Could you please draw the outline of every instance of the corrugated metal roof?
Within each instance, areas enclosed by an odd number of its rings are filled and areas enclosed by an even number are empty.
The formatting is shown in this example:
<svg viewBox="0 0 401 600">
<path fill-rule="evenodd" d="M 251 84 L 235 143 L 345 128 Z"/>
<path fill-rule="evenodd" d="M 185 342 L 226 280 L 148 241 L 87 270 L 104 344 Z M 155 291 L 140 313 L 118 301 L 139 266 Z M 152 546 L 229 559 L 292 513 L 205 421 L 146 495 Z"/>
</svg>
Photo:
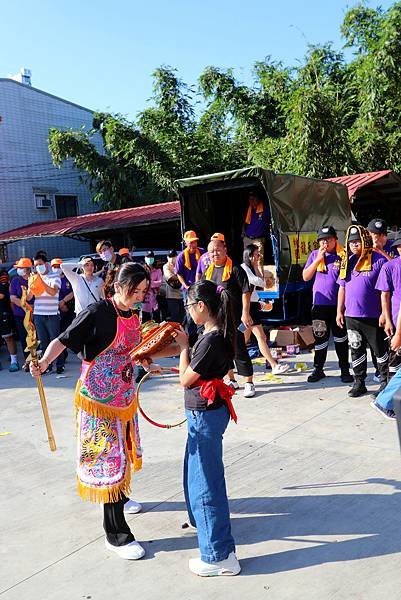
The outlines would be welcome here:
<svg viewBox="0 0 401 600">
<path fill-rule="evenodd" d="M 180 203 L 176 201 L 166 203 L 88 214 L 56 220 L 43 222 L 38 222 L 0 233 L 0 242 L 5 243 L 32 237 L 54 237 L 66 235 L 78 235 L 95 231 L 115 229 L 120 229 L 140 224 L 174 220 L 180 218 Z"/>
<path fill-rule="evenodd" d="M 350 200 L 351 201 L 357 190 L 371 183 L 376 180 L 386 176 L 393 172 L 391 170 L 383 170 L 381 171 L 349 175 L 331 178 L 328 178 L 328 181 L 336 182 L 337 183 L 341 183 L 347 186 Z"/>
</svg>

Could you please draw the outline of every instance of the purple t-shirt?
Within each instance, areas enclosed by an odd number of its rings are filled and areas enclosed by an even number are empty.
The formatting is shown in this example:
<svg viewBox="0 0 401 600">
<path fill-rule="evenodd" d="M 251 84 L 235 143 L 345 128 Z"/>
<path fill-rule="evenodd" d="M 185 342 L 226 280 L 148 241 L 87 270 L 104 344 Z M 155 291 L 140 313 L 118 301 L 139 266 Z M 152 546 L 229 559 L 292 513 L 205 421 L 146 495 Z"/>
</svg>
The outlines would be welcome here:
<svg viewBox="0 0 401 600">
<path fill-rule="evenodd" d="M 202 278 L 210 263 L 211 265 L 211 260 L 209 255 L 206 251 L 200 258 L 198 264 L 196 274 L 201 276 Z"/>
<path fill-rule="evenodd" d="M 384 245 L 383 249 L 386 253 L 392 257 L 397 256 L 397 251 L 395 247 L 392 247 L 392 244 L 394 240 L 387 240 L 386 244 Z"/>
<path fill-rule="evenodd" d="M 195 282 L 196 278 L 196 272 L 198 264 L 196 257 L 196 253 L 189 254 L 190 259 L 191 269 L 189 269 L 185 266 L 185 262 L 184 251 L 177 256 L 175 267 L 175 273 L 181 275 L 185 281 L 187 285 L 191 285 Z M 198 248 L 202 256 L 206 251 L 202 248 Z"/>
<path fill-rule="evenodd" d="M 12 278 L 9 289 L 11 295 L 15 296 L 20 299 L 22 296 L 22 287 L 27 288 L 28 283 L 26 279 L 19 276 L 17 276 Z M 25 313 L 23 309 L 11 302 L 12 309 L 14 316 L 19 317 L 24 317 Z M 27 302 L 33 307 L 34 302 L 34 298 Z"/>
<path fill-rule="evenodd" d="M 245 224 L 244 229 L 244 233 L 246 237 L 253 238 L 265 238 L 267 234 L 268 227 L 270 215 L 270 211 L 266 204 L 265 204 L 262 212 L 257 214 L 256 209 L 253 208 L 251 212 L 251 220 L 249 224 Z"/>
<path fill-rule="evenodd" d="M 313 287 L 313 305 L 337 306 L 338 287 L 338 279 L 341 260 L 337 253 L 329 253 L 325 253 L 326 272 L 316 272 L 314 276 Z M 304 269 L 310 266 L 316 259 L 318 254 L 318 250 L 313 250 L 309 256 L 305 265 Z"/>
<path fill-rule="evenodd" d="M 350 256 L 348 266 L 346 278 L 338 280 L 339 285 L 345 288 L 345 316 L 357 318 L 378 318 L 381 313 L 380 291 L 375 288 L 380 271 L 383 265 L 388 262 L 386 258 L 374 251 L 372 257 L 372 270 L 365 272 L 353 271 L 359 257 L 355 255 Z"/>
<path fill-rule="evenodd" d="M 61 278 L 60 276 L 61 282 L 61 286 L 59 292 L 59 301 L 63 300 L 67 295 L 71 293 L 72 289 L 71 283 L 69 281 L 66 276 L 62 276 Z"/>
<path fill-rule="evenodd" d="M 376 285 L 376 289 L 385 292 L 391 292 L 391 312 L 393 324 L 395 327 L 396 325 L 401 302 L 401 258 L 397 257 L 391 261 L 386 262 L 381 269 Z"/>
</svg>

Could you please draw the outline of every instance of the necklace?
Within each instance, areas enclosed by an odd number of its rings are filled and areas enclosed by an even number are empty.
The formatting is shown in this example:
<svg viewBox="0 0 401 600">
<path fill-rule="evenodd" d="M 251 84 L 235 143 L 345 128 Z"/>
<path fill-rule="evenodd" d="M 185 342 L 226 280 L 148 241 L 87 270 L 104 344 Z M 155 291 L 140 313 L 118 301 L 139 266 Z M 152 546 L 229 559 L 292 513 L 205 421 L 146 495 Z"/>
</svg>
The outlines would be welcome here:
<svg viewBox="0 0 401 600">
<path fill-rule="evenodd" d="M 115 300 L 112 300 L 113 304 L 116 310 L 118 315 L 123 318 L 130 318 L 134 314 L 132 309 L 130 308 L 127 310 L 120 309 L 117 305 Z M 126 313 L 129 312 L 129 316 L 124 315 L 124 313 Z"/>
</svg>

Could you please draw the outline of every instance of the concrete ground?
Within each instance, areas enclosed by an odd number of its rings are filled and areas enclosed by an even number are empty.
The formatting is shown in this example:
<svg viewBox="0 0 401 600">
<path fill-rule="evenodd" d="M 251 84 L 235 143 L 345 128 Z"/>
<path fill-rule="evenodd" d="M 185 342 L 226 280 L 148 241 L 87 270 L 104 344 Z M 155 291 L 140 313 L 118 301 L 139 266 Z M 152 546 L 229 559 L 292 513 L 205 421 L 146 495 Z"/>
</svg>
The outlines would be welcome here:
<svg viewBox="0 0 401 600">
<path fill-rule="evenodd" d="M 187 600 L 253 599 L 282 600 L 293 599 L 324 600 L 328 599 L 395 600 L 401 598 L 401 460 L 395 423 L 384 419 L 369 406 L 370 396 L 351 400 L 347 395 L 348 386 L 340 383 L 334 353 L 330 351 L 326 379 L 316 384 L 306 384 L 307 372 L 288 374 L 275 381 L 261 380 L 267 374 L 262 366 L 256 365 L 257 397 L 245 400 L 240 391 L 234 396 L 239 425 L 230 424 L 225 437 L 225 464 L 232 516 L 232 527 L 243 572 L 236 577 L 202 579 L 188 572 L 188 558 L 197 555 L 197 536 L 180 533 L 180 525 L 185 519 L 181 474 L 186 425 L 172 430 L 157 429 L 141 419 L 142 440 L 145 452 L 143 470 L 134 478 L 132 497 L 143 503 L 143 513 L 127 518 L 133 531 L 146 550 L 146 557 L 138 562 L 125 561 L 105 550 L 101 507 L 82 502 L 75 492 L 73 391 L 80 363 L 73 356 L 67 364 L 64 378 L 52 374 L 43 378 L 57 445 L 55 454 L 49 450 L 35 383 L 27 373 L 10 374 L 4 367 L 0 375 L 0 446 L 1 496 L 0 595 L 6 600 L 92 600 L 138 598 L 144 600 L 157 598 Z M 145 384 L 141 402 L 153 417 L 175 422 L 182 414 L 182 393 L 175 376 L 166 375 Z M 311 354 L 305 354 L 293 361 L 312 364 Z M 3 368 L 6 356 L 4 348 L 0 352 Z M 368 388 L 377 389 L 370 379 Z"/>
</svg>

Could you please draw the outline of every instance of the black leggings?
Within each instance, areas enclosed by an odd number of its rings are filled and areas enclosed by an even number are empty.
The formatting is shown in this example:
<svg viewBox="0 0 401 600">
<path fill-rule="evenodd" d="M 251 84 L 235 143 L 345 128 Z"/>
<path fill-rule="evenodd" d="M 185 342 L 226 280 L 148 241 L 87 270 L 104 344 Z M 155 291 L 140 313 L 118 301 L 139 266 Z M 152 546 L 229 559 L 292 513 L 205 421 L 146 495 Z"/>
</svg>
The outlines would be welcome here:
<svg viewBox="0 0 401 600">
<path fill-rule="evenodd" d="M 104 504 L 104 516 L 103 525 L 107 540 L 111 544 L 115 546 L 121 546 L 126 545 L 135 540 L 135 538 L 130 529 L 125 519 L 123 508 L 128 499 L 124 494 L 118 502 Z"/>
</svg>

